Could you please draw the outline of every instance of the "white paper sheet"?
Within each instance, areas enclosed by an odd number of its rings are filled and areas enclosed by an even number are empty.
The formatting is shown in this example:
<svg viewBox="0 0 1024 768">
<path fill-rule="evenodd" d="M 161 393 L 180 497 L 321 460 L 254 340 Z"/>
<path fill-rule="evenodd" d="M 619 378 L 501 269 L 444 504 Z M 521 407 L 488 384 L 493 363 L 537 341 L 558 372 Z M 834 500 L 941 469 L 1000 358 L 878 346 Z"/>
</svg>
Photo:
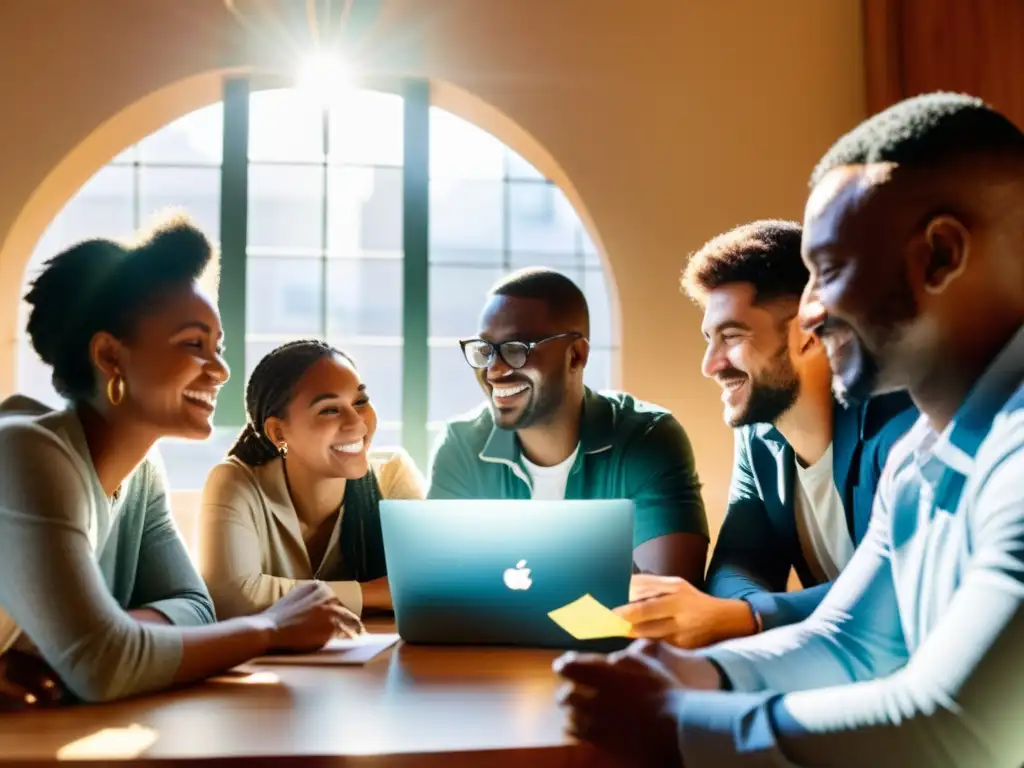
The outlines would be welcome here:
<svg viewBox="0 0 1024 768">
<path fill-rule="evenodd" d="M 332 639 L 321 651 L 305 654 L 272 654 L 254 659 L 248 664 L 275 665 L 307 665 L 312 666 L 329 665 L 363 665 L 382 653 L 397 643 L 399 639 L 398 634 L 377 634 L 367 633 L 351 639 Z"/>
</svg>

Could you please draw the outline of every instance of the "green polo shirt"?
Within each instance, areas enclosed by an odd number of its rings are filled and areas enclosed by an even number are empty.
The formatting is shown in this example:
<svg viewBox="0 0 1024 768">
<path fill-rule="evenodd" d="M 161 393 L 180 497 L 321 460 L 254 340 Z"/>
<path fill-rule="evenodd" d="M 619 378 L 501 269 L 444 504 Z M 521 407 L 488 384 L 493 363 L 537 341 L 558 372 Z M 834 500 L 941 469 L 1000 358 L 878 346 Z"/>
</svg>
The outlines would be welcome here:
<svg viewBox="0 0 1024 768">
<path fill-rule="evenodd" d="M 708 538 L 708 526 L 691 444 L 681 425 L 668 410 L 619 392 L 598 393 L 586 388 L 580 430 L 580 449 L 567 481 L 565 499 L 632 499 L 635 505 L 634 548 L 651 539 L 675 533 L 692 533 Z M 431 465 L 428 499 L 527 499 L 532 496 L 531 478 L 524 464 L 516 433 L 495 428 L 489 408 L 486 403 L 468 414 L 448 422 L 438 440 Z"/>
</svg>

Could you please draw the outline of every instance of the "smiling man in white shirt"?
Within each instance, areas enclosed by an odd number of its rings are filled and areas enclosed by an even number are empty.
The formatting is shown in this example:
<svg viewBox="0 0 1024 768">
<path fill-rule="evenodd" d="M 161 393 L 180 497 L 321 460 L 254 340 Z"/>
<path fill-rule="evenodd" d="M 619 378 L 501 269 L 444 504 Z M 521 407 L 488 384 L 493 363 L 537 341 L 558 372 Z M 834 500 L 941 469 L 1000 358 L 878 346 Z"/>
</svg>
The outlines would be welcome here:
<svg viewBox="0 0 1024 768">
<path fill-rule="evenodd" d="M 634 504 L 633 548 L 635 569 L 646 573 L 676 577 L 698 585 L 703 579 L 708 543 L 707 521 L 689 437 L 671 411 L 621 392 L 596 392 L 585 386 L 584 373 L 589 357 L 590 314 L 584 293 L 568 276 L 547 268 L 522 269 L 501 279 L 489 292 L 480 318 L 479 336 L 460 341 L 464 357 L 487 400 L 474 410 L 448 421 L 437 441 L 431 463 L 428 499 L 522 499 L 545 500 L 631 499 Z"/>
<path fill-rule="evenodd" d="M 851 400 L 900 389 L 908 390 L 923 416 L 893 451 L 883 473 L 868 534 L 818 610 L 798 624 L 691 653 L 649 643 L 614 656 L 562 657 L 555 667 L 570 683 L 564 697 L 575 732 L 582 737 L 658 764 L 770 766 L 980 766 L 1017 768 L 1024 763 L 1024 735 L 1019 724 L 1024 705 L 1024 486 L 1024 224 L 1024 135 L 1011 122 L 976 99 L 954 94 L 933 94 L 909 99 L 872 118 L 838 141 L 815 170 L 805 216 L 803 254 L 812 275 L 801 306 L 801 323 L 824 339 L 839 397 Z"/>
</svg>

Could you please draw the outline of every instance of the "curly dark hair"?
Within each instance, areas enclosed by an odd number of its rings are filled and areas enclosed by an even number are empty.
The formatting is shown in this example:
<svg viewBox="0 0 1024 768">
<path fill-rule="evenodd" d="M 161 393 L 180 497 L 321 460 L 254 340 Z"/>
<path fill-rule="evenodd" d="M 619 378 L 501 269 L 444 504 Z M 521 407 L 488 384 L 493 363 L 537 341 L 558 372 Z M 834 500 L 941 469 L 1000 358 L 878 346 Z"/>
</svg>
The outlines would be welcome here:
<svg viewBox="0 0 1024 768">
<path fill-rule="evenodd" d="M 96 376 L 90 356 L 90 341 L 96 333 L 105 331 L 121 339 L 131 338 L 139 319 L 154 309 L 168 292 L 198 280 L 217 265 L 216 251 L 210 240 L 188 217 L 178 214 L 159 220 L 155 226 L 132 243 L 121 243 L 111 239 L 97 238 L 81 242 L 47 260 L 24 299 L 32 307 L 26 328 L 33 347 L 42 360 L 53 369 L 52 380 L 56 390 L 70 400 L 88 399 L 96 393 Z"/>
<path fill-rule="evenodd" d="M 761 220 L 737 227 L 710 240 L 690 257 L 681 281 L 683 290 L 694 302 L 703 307 L 711 291 L 728 284 L 749 283 L 754 287 L 756 301 L 760 302 L 783 298 L 799 299 L 809 279 L 809 273 L 801 258 L 802 227 L 798 223 L 781 220 Z"/>
</svg>

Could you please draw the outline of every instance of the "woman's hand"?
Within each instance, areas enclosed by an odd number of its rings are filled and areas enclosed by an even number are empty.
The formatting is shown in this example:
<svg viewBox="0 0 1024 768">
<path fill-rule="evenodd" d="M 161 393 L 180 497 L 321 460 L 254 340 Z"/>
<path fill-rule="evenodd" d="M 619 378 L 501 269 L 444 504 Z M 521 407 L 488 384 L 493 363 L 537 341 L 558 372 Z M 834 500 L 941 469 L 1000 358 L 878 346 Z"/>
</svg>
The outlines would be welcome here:
<svg viewBox="0 0 1024 768">
<path fill-rule="evenodd" d="M 321 582 L 312 582 L 297 587 L 261 614 L 272 622 L 271 639 L 271 649 L 278 651 L 311 652 L 318 650 L 335 636 L 355 637 L 365 631 L 359 618 L 343 606 L 331 589 Z"/>
<path fill-rule="evenodd" d="M 59 705 L 64 702 L 67 696 L 66 690 L 53 671 L 45 662 L 34 656 L 17 651 L 9 651 L 0 658 L 0 711 L 7 711 Z"/>
</svg>

